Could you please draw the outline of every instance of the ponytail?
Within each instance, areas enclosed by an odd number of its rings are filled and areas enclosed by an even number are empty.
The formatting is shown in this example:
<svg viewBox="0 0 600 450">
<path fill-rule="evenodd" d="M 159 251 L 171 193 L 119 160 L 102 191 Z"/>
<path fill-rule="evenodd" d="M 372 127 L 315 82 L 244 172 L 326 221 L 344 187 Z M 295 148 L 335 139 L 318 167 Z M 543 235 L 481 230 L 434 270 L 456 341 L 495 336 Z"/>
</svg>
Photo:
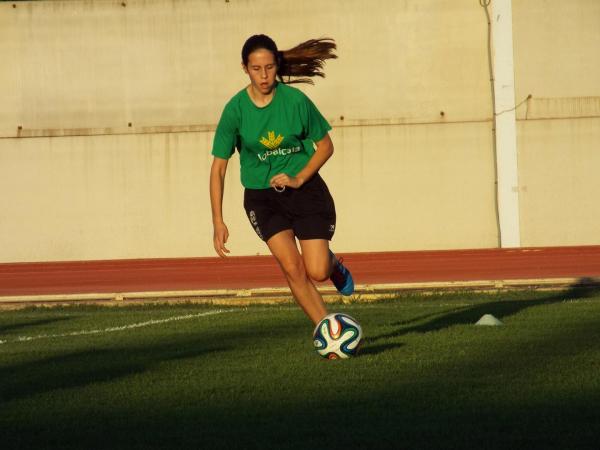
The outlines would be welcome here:
<svg viewBox="0 0 600 450">
<path fill-rule="evenodd" d="M 274 54 L 278 68 L 277 72 L 277 76 L 280 81 L 285 84 L 301 83 L 314 84 L 311 78 L 316 76 L 324 78 L 323 67 L 327 59 L 336 59 L 337 55 L 333 52 L 337 49 L 334 39 L 329 38 L 311 39 L 300 44 L 288 50 L 278 51 L 276 44 L 271 38 L 265 35 L 253 35 L 245 43 L 242 49 L 242 60 L 244 65 L 248 66 L 248 56 L 254 51 L 260 49 L 265 49 L 270 51 Z"/>
<path fill-rule="evenodd" d="M 282 82 L 287 84 L 298 83 L 302 83 L 315 84 L 311 78 L 316 76 L 324 78 L 323 67 L 327 59 L 336 59 L 337 55 L 334 52 L 337 48 L 334 40 L 330 38 L 323 38 L 308 40 L 288 50 L 279 52 L 277 75 Z M 287 77 L 286 82 L 282 77 Z"/>
</svg>

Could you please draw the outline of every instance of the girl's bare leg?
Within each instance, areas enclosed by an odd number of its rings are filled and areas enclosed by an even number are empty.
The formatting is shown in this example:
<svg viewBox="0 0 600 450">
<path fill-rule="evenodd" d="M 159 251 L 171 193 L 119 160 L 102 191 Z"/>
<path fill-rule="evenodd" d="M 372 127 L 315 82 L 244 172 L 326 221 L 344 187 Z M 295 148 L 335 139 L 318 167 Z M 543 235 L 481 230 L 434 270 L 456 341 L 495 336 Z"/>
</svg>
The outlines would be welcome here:
<svg viewBox="0 0 600 450">
<path fill-rule="evenodd" d="M 329 277 L 340 294 L 347 296 L 354 294 L 354 281 L 350 272 L 335 256 L 329 249 L 329 241 L 322 239 L 313 239 L 309 240 L 300 240 L 300 244 L 302 251 L 302 256 L 308 276 L 313 280 L 319 282 L 326 281 Z"/>
<path fill-rule="evenodd" d="M 298 304 L 304 311 L 313 323 L 316 324 L 327 314 L 327 310 L 321 295 L 317 290 L 312 281 L 307 274 L 303 258 L 298 249 L 294 235 L 292 230 L 284 230 L 271 237 L 267 242 L 268 247 L 278 262 L 287 280 L 293 295 Z"/>
<path fill-rule="evenodd" d="M 308 276 L 313 280 L 319 282 L 328 280 L 332 271 L 332 261 L 329 249 L 329 241 L 324 239 L 312 239 L 308 240 L 299 240 L 302 252 L 302 256 Z"/>
</svg>

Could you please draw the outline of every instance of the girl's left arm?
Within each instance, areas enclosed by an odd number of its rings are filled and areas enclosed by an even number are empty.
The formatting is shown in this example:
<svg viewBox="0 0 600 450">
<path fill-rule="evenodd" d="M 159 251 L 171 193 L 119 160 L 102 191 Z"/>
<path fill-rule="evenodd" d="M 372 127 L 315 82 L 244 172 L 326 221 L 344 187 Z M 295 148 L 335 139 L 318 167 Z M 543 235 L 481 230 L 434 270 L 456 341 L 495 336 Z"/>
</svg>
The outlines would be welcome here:
<svg viewBox="0 0 600 450">
<path fill-rule="evenodd" d="M 316 150 L 306 165 L 295 177 L 289 176 L 283 173 L 275 175 L 270 181 L 270 186 L 282 188 L 280 187 L 288 186 L 292 188 L 299 188 L 315 174 L 325 163 L 332 155 L 334 151 L 334 146 L 328 132 L 320 141 L 316 142 Z"/>
</svg>

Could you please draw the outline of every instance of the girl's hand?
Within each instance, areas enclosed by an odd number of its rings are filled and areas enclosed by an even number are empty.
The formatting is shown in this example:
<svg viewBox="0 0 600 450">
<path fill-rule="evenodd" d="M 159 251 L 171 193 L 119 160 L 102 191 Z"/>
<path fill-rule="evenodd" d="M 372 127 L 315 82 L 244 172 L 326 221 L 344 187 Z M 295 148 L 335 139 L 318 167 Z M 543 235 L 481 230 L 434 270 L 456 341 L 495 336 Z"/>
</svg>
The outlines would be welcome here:
<svg viewBox="0 0 600 450">
<path fill-rule="evenodd" d="M 213 239 L 214 247 L 216 251 L 219 256 L 225 258 L 227 253 L 231 252 L 224 246 L 227 241 L 229 236 L 228 227 L 222 222 L 214 225 L 214 230 Z"/>
<path fill-rule="evenodd" d="M 275 188 L 281 188 L 287 186 L 296 189 L 300 187 L 304 184 L 304 179 L 297 177 L 292 177 L 284 173 L 280 173 L 282 174 L 278 174 L 271 178 L 270 185 Z"/>
</svg>

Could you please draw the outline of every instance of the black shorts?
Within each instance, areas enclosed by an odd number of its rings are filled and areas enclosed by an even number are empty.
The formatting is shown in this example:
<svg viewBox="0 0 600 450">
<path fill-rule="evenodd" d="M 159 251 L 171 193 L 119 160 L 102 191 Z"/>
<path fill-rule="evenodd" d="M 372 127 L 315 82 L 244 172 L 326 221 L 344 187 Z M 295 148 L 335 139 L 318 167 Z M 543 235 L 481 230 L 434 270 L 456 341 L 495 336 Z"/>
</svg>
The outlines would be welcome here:
<svg viewBox="0 0 600 450">
<path fill-rule="evenodd" d="M 281 231 L 291 229 L 299 240 L 318 239 L 331 240 L 335 231 L 336 219 L 336 213 L 333 199 L 324 181 L 317 173 L 298 189 L 287 188 L 281 193 L 272 188 L 264 189 L 245 189 L 244 196 L 244 206 L 248 219 L 259 237 L 266 242 L 272 236 Z"/>
</svg>

